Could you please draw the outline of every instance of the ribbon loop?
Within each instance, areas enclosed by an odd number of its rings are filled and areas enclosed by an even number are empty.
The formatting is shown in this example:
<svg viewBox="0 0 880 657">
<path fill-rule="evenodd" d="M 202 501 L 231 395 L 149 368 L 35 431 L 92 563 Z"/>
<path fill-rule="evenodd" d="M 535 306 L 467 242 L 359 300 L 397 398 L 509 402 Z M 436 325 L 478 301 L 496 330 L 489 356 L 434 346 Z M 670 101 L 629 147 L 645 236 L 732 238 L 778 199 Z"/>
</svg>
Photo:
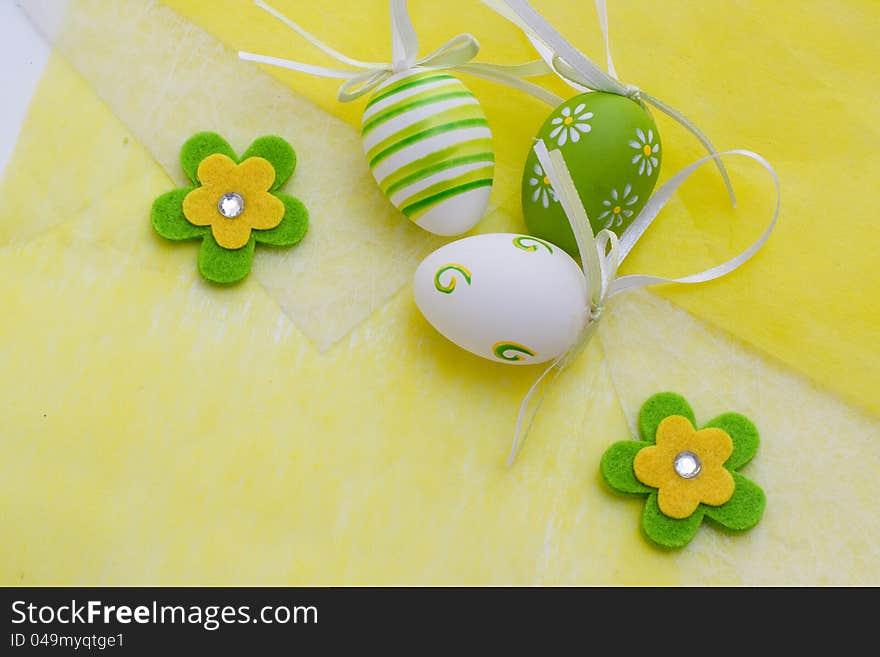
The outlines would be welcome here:
<svg viewBox="0 0 880 657">
<path fill-rule="evenodd" d="M 593 303 L 604 309 L 604 303 L 609 294 L 610 287 L 616 277 L 618 267 L 621 261 L 619 250 L 619 240 L 616 234 L 607 229 L 603 229 L 597 236 L 595 246 L 600 265 L 601 279 L 599 296 Z"/>
<path fill-rule="evenodd" d="M 598 91 L 625 96 L 643 105 L 650 104 L 677 122 L 694 135 L 711 155 L 716 155 L 717 151 L 708 137 L 679 111 L 633 85 L 624 84 L 617 80 L 611 57 L 607 13 L 604 0 L 595 0 L 606 48 L 609 72 L 605 71 L 572 45 L 554 28 L 525 0 L 482 0 L 482 2 L 516 25 L 524 32 L 545 62 L 563 81 L 579 91 Z M 733 188 L 726 170 L 721 160 L 717 158 L 716 163 L 728 192 L 732 205 L 736 208 L 736 200 Z"/>
<path fill-rule="evenodd" d="M 351 76 L 343 83 L 338 92 L 337 97 L 340 102 L 350 102 L 362 96 L 378 86 L 394 73 L 392 70 L 370 70 Z"/>
<path fill-rule="evenodd" d="M 694 162 L 675 174 L 657 190 L 621 238 L 608 229 L 600 230 L 594 238 L 589 218 L 581 203 L 561 150 L 548 151 L 542 140 L 536 140 L 534 151 L 558 198 L 575 236 L 581 258 L 581 264 L 586 280 L 586 302 L 589 309 L 589 315 L 576 341 L 540 375 L 521 402 L 512 444 L 507 463 L 511 466 L 529 431 L 542 402 L 546 387 L 554 382 L 562 371 L 586 346 L 596 331 L 600 319 L 604 314 L 606 300 L 623 291 L 663 283 L 692 284 L 713 280 L 729 274 L 743 265 L 765 244 L 776 224 L 781 207 L 781 192 L 779 179 L 774 169 L 766 159 L 754 152 L 741 149 L 712 154 Z M 620 265 L 674 193 L 701 166 L 725 155 L 741 155 L 758 162 L 770 173 L 776 188 L 776 205 L 769 225 L 754 243 L 735 257 L 721 264 L 689 276 L 674 279 L 641 274 L 618 277 L 617 272 Z M 540 394 L 531 412 L 527 417 L 527 411 L 534 395 L 540 388 Z M 546 379 L 552 372 L 556 374 L 550 379 Z"/>
<path fill-rule="evenodd" d="M 425 57 L 418 60 L 414 65 L 435 68 L 455 68 L 466 64 L 477 55 L 480 47 L 478 41 L 472 35 L 464 33 L 454 37 Z"/>
<path fill-rule="evenodd" d="M 392 61 L 388 63 L 360 61 L 342 54 L 309 33 L 295 22 L 261 0 L 254 0 L 256 6 L 266 11 L 293 30 L 318 49 L 354 70 L 339 70 L 248 52 L 238 52 L 241 59 L 324 77 L 345 79 L 336 97 L 342 102 L 353 101 L 371 92 L 393 75 L 415 69 L 456 70 L 513 87 L 555 107 L 564 100 L 539 86 L 528 82 L 524 79 L 553 72 L 543 60 L 510 66 L 485 64 L 472 62 L 479 50 L 479 43 L 471 34 L 459 34 L 422 58 L 418 58 L 418 40 L 407 10 L 406 0 L 390 0 L 390 10 L 392 45 Z"/>
</svg>

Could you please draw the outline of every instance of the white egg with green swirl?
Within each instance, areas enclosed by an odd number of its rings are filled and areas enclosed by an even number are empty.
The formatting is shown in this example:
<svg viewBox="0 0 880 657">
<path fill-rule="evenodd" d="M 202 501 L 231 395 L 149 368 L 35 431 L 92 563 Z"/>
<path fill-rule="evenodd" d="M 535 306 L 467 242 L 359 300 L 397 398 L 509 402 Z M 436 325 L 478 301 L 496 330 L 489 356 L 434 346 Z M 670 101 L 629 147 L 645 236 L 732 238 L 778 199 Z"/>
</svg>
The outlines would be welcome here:
<svg viewBox="0 0 880 657">
<path fill-rule="evenodd" d="M 362 121 L 363 148 L 375 179 L 392 204 L 417 225 L 437 235 L 450 236 L 468 232 L 482 217 L 488 204 L 494 177 L 494 151 L 491 132 L 483 110 L 475 96 L 459 79 L 443 71 L 414 68 L 391 76 L 375 89 L 364 110 Z"/>
<path fill-rule="evenodd" d="M 454 241 L 437 249 L 421 262 L 414 275 L 414 295 L 417 306 L 428 322 L 440 333 L 463 349 L 495 362 L 522 365 L 544 363 L 561 355 L 574 343 L 589 320 L 587 284 L 581 268 L 564 250 L 549 242 L 526 235 L 506 233 L 478 234 Z"/>
</svg>

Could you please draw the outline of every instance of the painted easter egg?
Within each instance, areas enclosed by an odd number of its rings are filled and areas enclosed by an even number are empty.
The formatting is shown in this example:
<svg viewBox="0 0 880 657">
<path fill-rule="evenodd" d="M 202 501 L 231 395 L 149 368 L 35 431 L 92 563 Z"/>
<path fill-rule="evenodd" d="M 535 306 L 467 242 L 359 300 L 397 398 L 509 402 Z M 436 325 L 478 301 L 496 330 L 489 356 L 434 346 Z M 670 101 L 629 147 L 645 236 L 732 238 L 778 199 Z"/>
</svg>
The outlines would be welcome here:
<svg viewBox="0 0 880 657">
<path fill-rule="evenodd" d="M 658 177 L 662 157 L 660 136 L 652 116 L 642 105 L 624 96 L 602 92 L 588 92 L 574 97 L 557 107 L 547 119 L 536 136 L 550 149 L 560 148 L 595 233 L 606 228 L 620 235 L 638 214 L 651 195 Z M 578 255 L 576 242 L 568 220 L 534 152 L 530 149 L 522 180 L 522 206 L 525 222 L 531 233 L 560 246 L 574 256 Z"/>
<path fill-rule="evenodd" d="M 414 275 L 414 294 L 416 304 L 429 323 L 449 340 L 466 350 L 493 361 L 522 365 L 545 362 L 562 354 L 572 345 L 589 319 L 586 280 L 579 266 L 564 250 L 544 240 L 521 234 L 493 233 L 470 236 L 447 244 L 432 253 L 421 262 Z"/>
<path fill-rule="evenodd" d="M 442 71 L 414 68 L 391 76 L 374 91 L 364 110 L 362 121 L 363 146 L 371 170 L 382 191 L 398 209 L 419 226 L 435 234 L 449 236 L 467 232 L 481 219 L 488 205 L 494 174 L 494 152 L 491 133 L 482 108 L 473 93 L 457 78 Z"/>
</svg>

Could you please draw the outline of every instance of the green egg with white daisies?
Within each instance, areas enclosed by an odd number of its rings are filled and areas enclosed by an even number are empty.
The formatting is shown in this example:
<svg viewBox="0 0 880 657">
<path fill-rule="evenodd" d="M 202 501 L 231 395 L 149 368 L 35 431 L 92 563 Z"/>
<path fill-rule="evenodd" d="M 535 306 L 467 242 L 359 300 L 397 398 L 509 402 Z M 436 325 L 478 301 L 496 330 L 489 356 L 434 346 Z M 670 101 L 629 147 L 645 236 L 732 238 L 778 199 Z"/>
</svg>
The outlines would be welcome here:
<svg viewBox="0 0 880 657">
<path fill-rule="evenodd" d="M 587 92 L 567 100 L 555 109 L 540 128 L 536 138 L 543 140 L 549 150 L 560 149 L 595 233 L 607 228 L 620 235 L 638 215 L 652 193 L 658 178 L 662 157 L 661 141 L 654 119 L 643 105 L 625 96 L 603 92 Z M 530 148 L 522 179 L 522 210 L 529 233 L 559 246 L 575 257 L 579 256 L 574 235 L 560 203 L 534 151 Z"/>
</svg>

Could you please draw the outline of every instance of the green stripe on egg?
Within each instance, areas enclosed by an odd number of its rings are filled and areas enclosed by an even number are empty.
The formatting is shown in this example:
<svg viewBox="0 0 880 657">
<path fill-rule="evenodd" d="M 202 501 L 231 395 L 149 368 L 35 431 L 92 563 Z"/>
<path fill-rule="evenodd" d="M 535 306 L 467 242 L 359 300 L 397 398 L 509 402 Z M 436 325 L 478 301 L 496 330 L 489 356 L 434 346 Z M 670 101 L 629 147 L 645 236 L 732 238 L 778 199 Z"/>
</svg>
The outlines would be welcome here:
<svg viewBox="0 0 880 657">
<path fill-rule="evenodd" d="M 403 202 L 402 210 L 407 217 L 414 220 L 436 204 L 453 195 L 472 189 L 491 186 L 492 182 L 493 167 L 489 166 L 473 170 L 456 177 L 440 181 L 415 194 Z"/>
<path fill-rule="evenodd" d="M 372 96 L 365 109 L 367 110 L 377 103 L 391 96 L 398 95 L 402 92 L 413 87 L 429 84 L 439 80 L 457 80 L 453 76 L 444 73 L 428 72 L 413 74 L 392 84 L 387 82 Z"/>
<path fill-rule="evenodd" d="M 455 145 L 428 155 L 398 170 L 384 180 L 383 191 L 389 196 L 404 187 L 441 171 L 467 164 L 478 162 L 485 162 L 494 163 L 494 154 L 490 138 L 468 142 L 465 146 Z"/>
<path fill-rule="evenodd" d="M 399 115 L 418 107 L 458 98 L 474 98 L 470 92 L 457 90 L 437 94 L 434 89 L 406 98 L 400 102 L 387 108 L 363 124 L 362 136 L 366 136 L 376 127 Z"/>
<path fill-rule="evenodd" d="M 391 76 L 376 92 L 367 105 L 362 122 L 364 152 L 377 183 L 392 203 L 408 217 L 424 228 L 439 235 L 456 235 L 467 231 L 479 221 L 486 209 L 494 178 L 494 152 L 488 123 L 479 102 L 461 81 L 449 74 L 430 71 L 411 70 Z"/>
<path fill-rule="evenodd" d="M 443 116 L 439 114 L 416 124 L 410 125 L 369 151 L 367 155 L 371 168 L 391 155 L 406 147 L 433 136 L 466 128 L 483 126 L 489 127 L 485 118 L 473 116 L 456 120 L 438 123 L 432 119 Z M 408 136 L 402 136 L 405 132 Z M 460 108 L 466 110 L 470 108 Z"/>
</svg>

